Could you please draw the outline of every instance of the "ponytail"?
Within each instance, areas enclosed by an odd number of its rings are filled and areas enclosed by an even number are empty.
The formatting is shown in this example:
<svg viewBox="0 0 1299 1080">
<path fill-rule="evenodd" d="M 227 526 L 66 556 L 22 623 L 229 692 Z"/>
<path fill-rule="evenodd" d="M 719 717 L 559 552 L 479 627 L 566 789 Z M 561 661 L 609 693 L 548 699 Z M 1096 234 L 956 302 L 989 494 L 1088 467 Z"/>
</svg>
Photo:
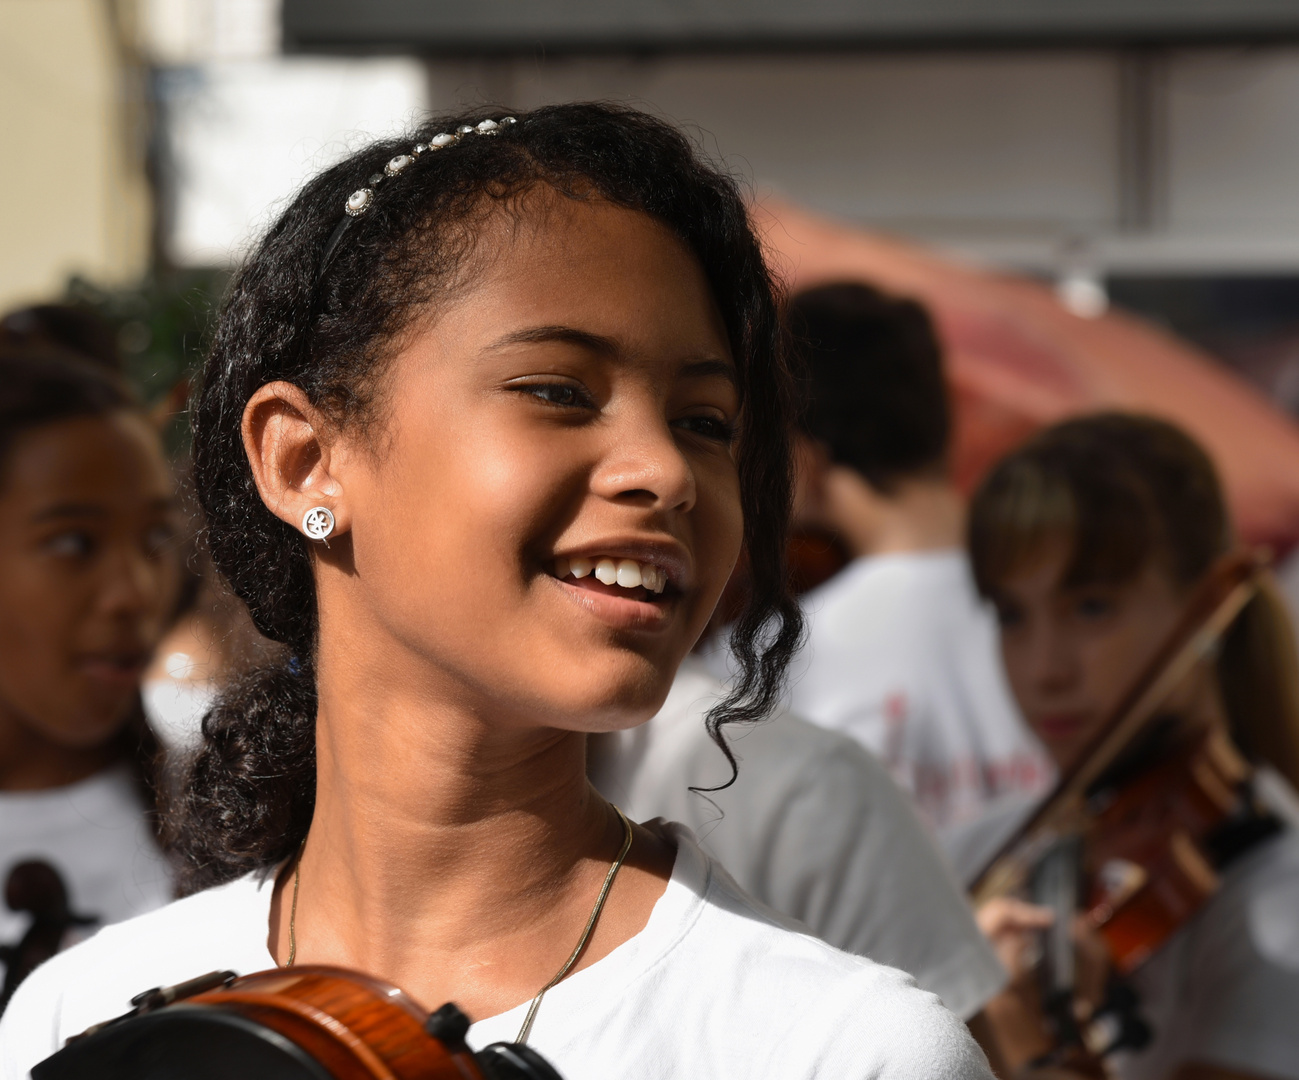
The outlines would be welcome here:
<svg viewBox="0 0 1299 1080">
<path fill-rule="evenodd" d="M 202 725 L 203 745 L 191 761 L 187 781 L 176 795 L 167 815 L 173 826 L 167 840 L 182 856 L 181 888 L 186 894 L 285 861 L 299 848 L 308 831 L 315 801 L 315 724 L 317 695 L 311 667 L 294 657 L 281 664 L 256 669 L 228 686 L 205 716 Z"/>
<path fill-rule="evenodd" d="M 1233 623 L 1224 638 L 1217 666 L 1220 687 L 1234 742 L 1251 760 L 1271 765 L 1294 786 L 1299 787 L 1299 653 L 1290 616 L 1270 575 L 1264 577 L 1258 592 Z"/>
</svg>

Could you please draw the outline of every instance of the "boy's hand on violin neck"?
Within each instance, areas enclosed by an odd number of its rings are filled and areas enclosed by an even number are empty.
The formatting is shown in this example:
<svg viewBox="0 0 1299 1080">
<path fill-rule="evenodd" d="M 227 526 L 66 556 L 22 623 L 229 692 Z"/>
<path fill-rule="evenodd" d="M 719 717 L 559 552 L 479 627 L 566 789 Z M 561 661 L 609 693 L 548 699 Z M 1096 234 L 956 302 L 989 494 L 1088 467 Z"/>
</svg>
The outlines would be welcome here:
<svg viewBox="0 0 1299 1080">
<path fill-rule="evenodd" d="M 1050 909 L 1010 897 L 997 897 L 982 905 L 976 913 L 976 921 L 981 931 L 991 944 L 1013 980 L 1032 968 L 1039 952 L 1038 934 L 1052 924 L 1054 917 Z"/>
<path fill-rule="evenodd" d="M 1011 897 L 999 897 L 985 903 L 976 913 L 976 921 L 1011 977 L 1005 990 L 986 1004 L 984 1013 L 995 1038 L 1005 1074 L 1017 1080 L 1075 1080 L 1106 1075 L 1098 1061 L 1083 1052 L 1077 1061 L 1048 1065 L 1034 1065 L 1056 1049 L 1055 1037 L 1043 1009 L 1040 982 L 1036 968 L 1041 956 L 1041 933 L 1055 922 L 1052 910 Z M 1075 1013 L 1080 1022 L 1085 1022 L 1103 998 L 1110 965 L 1104 943 L 1079 918 L 1071 929 L 1076 948 Z"/>
</svg>

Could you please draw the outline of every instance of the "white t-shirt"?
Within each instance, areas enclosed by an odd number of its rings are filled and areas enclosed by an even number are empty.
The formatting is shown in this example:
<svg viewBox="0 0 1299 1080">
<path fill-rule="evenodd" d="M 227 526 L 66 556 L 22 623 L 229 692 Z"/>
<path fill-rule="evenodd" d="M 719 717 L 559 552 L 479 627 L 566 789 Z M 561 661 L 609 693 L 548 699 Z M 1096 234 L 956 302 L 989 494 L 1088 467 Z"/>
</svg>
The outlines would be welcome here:
<svg viewBox="0 0 1299 1080">
<path fill-rule="evenodd" d="M 1281 835 L 1262 843 L 1223 869 L 1221 887 L 1211 900 L 1129 979 L 1141 1000 L 1141 1012 L 1155 1030 L 1153 1043 L 1139 1054 L 1115 1055 L 1116 1073 L 1123 1080 L 1167 1080 L 1183 1062 L 1201 1062 L 1264 1076 L 1299 1080 L 1299 835 L 1294 818 L 1295 795 L 1278 774 L 1260 769 L 1259 794 L 1288 825 Z M 991 856 L 1032 807 L 1030 801 L 1004 801 L 986 821 L 952 830 L 944 837 L 953 849 L 978 849 L 982 856 L 970 860 L 969 870 L 976 874 L 984 855 Z"/>
<path fill-rule="evenodd" d="M 122 921 L 166 904 L 173 896 L 170 872 L 157 846 L 138 793 L 127 768 L 118 766 L 66 787 L 36 791 L 0 792 L 0 891 L 15 864 L 34 859 L 46 862 L 60 874 L 67 889 L 72 913 L 95 918 L 95 923 L 78 932 L 89 934 L 96 926 Z M 30 916 L 0 905 L 0 943 L 15 944 L 30 925 Z"/>
<path fill-rule="evenodd" d="M 879 757 L 902 787 L 911 793 L 923 816 L 933 827 L 978 816 L 987 802 L 1009 792 L 1043 793 L 1050 785 L 1054 768 L 1013 704 L 1002 666 L 995 618 L 977 594 L 965 554 L 957 549 L 861 557 L 802 599 L 809 635 L 790 672 L 792 711 L 814 723 L 848 734 Z"/>
<path fill-rule="evenodd" d="M 692 658 L 682 666 L 662 710 L 648 723 L 633 730 L 592 737 L 590 774 L 597 788 L 635 819 L 659 817 L 685 822 L 746 891 L 772 908 L 803 923 L 833 946 L 909 972 L 922 988 L 938 994 L 953 1012 L 968 1019 L 1005 984 L 1006 974 L 975 923 L 959 886 L 907 801 L 882 767 L 853 741 L 783 713 L 761 724 L 723 729 L 740 763 L 738 780 L 727 789 L 706 794 L 688 789 L 713 787 L 730 779 L 730 768 L 704 727 L 705 714 L 726 689 Z"/>
<path fill-rule="evenodd" d="M 961 1022 L 903 973 L 844 953 L 798 931 L 743 893 L 684 827 L 651 822 L 678 850 L 671 880 L 641 933 L 548 992 L 528 1041 L 568 1080 L 759 1080 L 835 1080 L 839 1078 L 991 1080 L 985 1059 Z M 125 1011 L 132 994 L 220 968 L 250 973 L 274 966 L 267 947 L 271 881 L 249 876 L 100 933 L 40 967 L 21 987 L 0 1024 L 0 1080 L 21 1080 L 35 1064 L 88 1025 Z M 467 1038 L 472 1047 L 516 1039 L 527 1005 L 475 1023 Z"/>
</svg>

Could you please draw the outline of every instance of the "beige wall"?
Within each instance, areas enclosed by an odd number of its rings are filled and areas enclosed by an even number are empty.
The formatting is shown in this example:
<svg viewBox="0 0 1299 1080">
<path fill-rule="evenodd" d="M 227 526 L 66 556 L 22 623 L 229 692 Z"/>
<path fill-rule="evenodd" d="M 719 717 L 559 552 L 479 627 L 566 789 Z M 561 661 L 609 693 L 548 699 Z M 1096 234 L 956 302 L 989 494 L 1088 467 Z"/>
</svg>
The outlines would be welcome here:
<svg viewBox="0 0 1299 1080">
<path fill-rule="evenodd" d="M 130 84 L 115 34 L 111 0 L 0 0 L 0 191 L 5 192 L 0 213 L 0 309 L 59 295 L 70 273 L 80 273 L 106 285 L 127 282 L 144 272 L 148 258 L 149 196 L 143 173 L 139 116 L 128 101 Z"/>
</svg>

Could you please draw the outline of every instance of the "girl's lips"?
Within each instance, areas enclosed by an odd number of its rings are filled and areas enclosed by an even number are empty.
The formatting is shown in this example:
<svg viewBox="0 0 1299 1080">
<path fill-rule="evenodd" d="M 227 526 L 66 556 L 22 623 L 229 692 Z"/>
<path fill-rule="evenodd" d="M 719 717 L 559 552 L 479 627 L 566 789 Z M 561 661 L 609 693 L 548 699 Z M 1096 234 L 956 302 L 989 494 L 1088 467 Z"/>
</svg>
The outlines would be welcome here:
<svg viewBox="0 0 1299 1080">
<path fill-rule="evenodd" d="M 1089 727 L 1092 718 L 1087 714 L 1060 714 L 1037 715 L 1033 722 L 1033 726 L 1041 738 L 1048 742 L 1062 742 L 1074 740 Z"/>
<path fill-rule="evenodd" d="M 607 625 L 616 629 L 659 630 L 667 626 L 671 609 L 676 597 L 668 595 L 653 602 L 638 598 L 650 595 L 644 588 L 629 590 L 616 585 L 604 585 L 590 576 L 576 581 L 569 579 L 562 580 L 550 577 L 568 598 Z"/>
<path fill-rule="evenodd" d="M 135 688 L 139 686 L 147 665 L 147 658 L 138 656 L 117 657 L 113 656 L 87 656 L 79 659 L 77 667 L 81 674 L 95 682 L 114 689 L 124 689 Z"/>
</svg>

